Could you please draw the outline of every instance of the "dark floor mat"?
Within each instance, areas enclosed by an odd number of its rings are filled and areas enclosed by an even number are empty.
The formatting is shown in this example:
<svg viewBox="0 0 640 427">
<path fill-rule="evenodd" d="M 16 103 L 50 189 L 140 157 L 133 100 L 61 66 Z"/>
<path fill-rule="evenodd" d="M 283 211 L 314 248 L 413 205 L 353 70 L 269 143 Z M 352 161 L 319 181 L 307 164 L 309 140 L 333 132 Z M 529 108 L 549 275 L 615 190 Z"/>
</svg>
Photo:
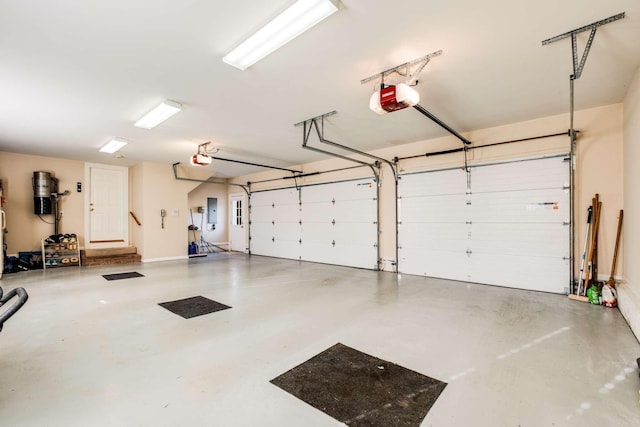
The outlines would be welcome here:
<svg viewBox="0 0 640 427">
<path fill-rule="evenodd" d="M 159 305 L 176 314 L 186 319 L 203 315 L 231 308 L 230 306 L 211 300 L 202 296 L 196 296 L 188 298 L 169 302 L 159 303 Z"/>
<path fill-rule="evenodd" d="M 292 394 L 317 409 L 350 426 L 399 426 L 418 427 L 447 384 L 403 367 L 374 357 L 339 343 L 272 380 L 273 384 Z"/>
<path fill-rule="evenodd" d="M 140 277 L 144 277 L 144 275 L 140 273 L 136 272 L 126 272 L 124 273 L 108 274 L 101 276 L 108 280 L 108 281 L 125 279 L 132 278 Z"/>
</svg>

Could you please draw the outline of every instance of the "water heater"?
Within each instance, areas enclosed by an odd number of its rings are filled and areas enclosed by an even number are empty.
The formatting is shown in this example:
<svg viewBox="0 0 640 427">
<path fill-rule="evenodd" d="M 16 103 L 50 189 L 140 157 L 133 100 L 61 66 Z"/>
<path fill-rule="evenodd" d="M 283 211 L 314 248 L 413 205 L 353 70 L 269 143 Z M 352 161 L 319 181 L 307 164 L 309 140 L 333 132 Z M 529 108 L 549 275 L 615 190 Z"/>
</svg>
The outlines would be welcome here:
<svg viewBox="0 0 640 427">
<path fill-rule="evenodd" d="M 40 171 L 35 171 L 32 178 L 34 195 L 34 214 L 39 215 L 45 215 L 52 214 L 52 200 L 51 196 L 56 190 L 54 189 L 55 183 L 51 173 Z"/>
</svg>

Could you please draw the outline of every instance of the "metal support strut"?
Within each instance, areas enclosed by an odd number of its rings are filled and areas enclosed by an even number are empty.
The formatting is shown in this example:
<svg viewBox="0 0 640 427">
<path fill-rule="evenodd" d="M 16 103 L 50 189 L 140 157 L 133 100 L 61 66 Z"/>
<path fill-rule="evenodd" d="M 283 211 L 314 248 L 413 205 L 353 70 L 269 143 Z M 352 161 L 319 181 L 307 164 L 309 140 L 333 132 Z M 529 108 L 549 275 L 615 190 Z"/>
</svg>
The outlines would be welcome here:
<svg viewBox="0 0 640 427">
<path fill-rule="evenodd" d="M 374 175 L 377 191 L 376 195 L 377 199 L 377 255 L 378 269 L 380 269 L 381 258 L 380 245 L 379 243 L 381 231 L 380 222 L 380 188 L 381 184 L 379 171 L 374 168 L 379 168 L 382 163 L 387 164 L 391 169 L 394 177 L 397 200 L 397 190 L 398 180 L 394 164 L 383 158 L 333 142 L 324 138 L 324 118 L 336 114 L 336 111 L 332 111 L 295 124 L 295 126 L 303 125 L 303 142 L 302 147 L 306 149 L 325 154 L 338 158 L 370 167 Z M 329 151 L 309 146 L 308 141 L 314 127 L 320 142 L 338 148 L 376 160 L 373 164 Z M 395 261 L 396 273 L 398 265 L 398 250 L 396 245 Z M 398 232 L 397 219 L 397 207 L 396 210 L 396 241 Z M 320 121 L 320 126 L 317 122 Z"/>
<path fill-rule="evenodd" d="M 577 143 L 576 132 L 574 126 L 575 96 L 575 81 L 581 77 L 586 61 L 594 40 L 597 28 L 625 17 L 625 12 L 623 12 L 604 19 L 547 39 L 542 41 L 542 45 L 544 46 L 566 38 L 571 38 L 573 73 L 570 77 L 570 127 L 569 131 L 570 141 L 570 216 L 571 220 L 570 255 L 571 264 L 570 273 L 570 294 L 577 288 L 575 273 L 575 190 L 576 147 Z M 590 33 L 580 60 L 578 60 L 577 34 L 581 33 L 586 31 L 590 31 Z"/>
</svg>

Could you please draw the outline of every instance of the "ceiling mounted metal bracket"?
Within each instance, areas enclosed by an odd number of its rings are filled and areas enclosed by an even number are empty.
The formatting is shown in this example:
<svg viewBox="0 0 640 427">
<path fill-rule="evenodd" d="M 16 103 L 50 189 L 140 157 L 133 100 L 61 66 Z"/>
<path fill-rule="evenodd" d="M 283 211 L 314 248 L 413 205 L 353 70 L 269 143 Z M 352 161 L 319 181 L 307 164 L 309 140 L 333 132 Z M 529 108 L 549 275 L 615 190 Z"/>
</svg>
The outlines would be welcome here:
<svg viewBox="0 0 640 427">
<path fill-rule="evenodd" d="M 620 13 L 604 19 L 564 33 L 547 39 L 542 41 L 542 45 L 544 46 L 566 38 L 571 38 L 573 63 L 573 72 L 572 79 L 575 80 L 579 79 L 581 75 L 594 39 L 597 28 L 606 24 L 625 18 L 625 12 Z M 581 57 L 580 61 L 578 61 L 577 34 L 581 33 L 586 31 L 590 31 L 589 37 Z"/>
<path fill-rule="evenodd" d="M 570 142 L 570 196 L 570 220 L 571 231 L 570 248 L 569 250 L 571 263 L 569 288 L 571 294 L 576 287 L 575 264 L 576 259 L 575 252 L 575 176 L 577 136 L 574 127 L 575 95 L 575 81 L 581 77 L 588 55 L 594 39 L 597 28 L 606 24 L 625 18 L 625 12 L 623 12 L 604 19 L 567 32 L 559 35 L 542 41 L 542 46 L 547 45 L 566 38 L 571 37 L 572 49 L 573 73 L 569 79 L 570 87 L 569 114 L 570 126 L 569 130 Z M 580 61 L 578 61 L 577 34 L 581 33 L 586 31 L 590 31 L 588 39 Z"/>
<path fill-rule="evenodd" d="M 385 77 L 391 74 L 396 73 L 404 77 L 406 85 L 412 85 L 417 82 L 416 78 L 432 58 L 442 54 L 442 49 L 429 54 L 386 70 L 361 80 L 361 85 L 379 79 L 384 82 Z M 410 69 L 416 65 L 415 69 Z"/>
</svg>

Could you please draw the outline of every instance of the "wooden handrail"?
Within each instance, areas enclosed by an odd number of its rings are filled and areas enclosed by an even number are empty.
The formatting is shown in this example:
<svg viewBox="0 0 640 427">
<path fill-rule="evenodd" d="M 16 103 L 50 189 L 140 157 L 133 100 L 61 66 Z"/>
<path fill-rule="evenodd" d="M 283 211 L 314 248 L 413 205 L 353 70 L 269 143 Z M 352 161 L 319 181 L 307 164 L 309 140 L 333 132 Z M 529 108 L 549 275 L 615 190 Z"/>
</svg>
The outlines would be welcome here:
<svg viewBox="0 0 640 427">
<path fill-rule="evenodd" d="M 131 210 L 129 213 L 134 220 L 138 226 L 141 226 L 141 223 L 136 216 Z"/>
</svg>

